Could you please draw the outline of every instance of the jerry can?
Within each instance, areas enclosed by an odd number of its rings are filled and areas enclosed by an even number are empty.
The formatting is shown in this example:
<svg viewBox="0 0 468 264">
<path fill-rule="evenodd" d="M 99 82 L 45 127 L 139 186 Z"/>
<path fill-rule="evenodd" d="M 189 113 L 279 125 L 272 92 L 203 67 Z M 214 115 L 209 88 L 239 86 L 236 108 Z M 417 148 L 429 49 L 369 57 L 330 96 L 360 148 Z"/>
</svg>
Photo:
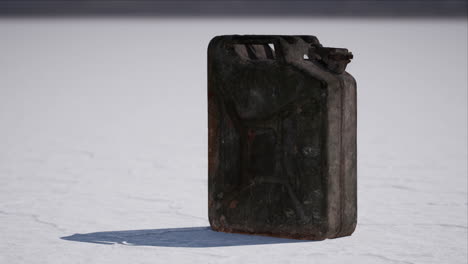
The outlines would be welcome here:
<svg viewBox="0 0 468 264">
<path fill-rule="evenodd" d="M 208 141 L 209 169 L 208 193 L 209 221 L 212 229 L 216 231 L 255 234 L 301 239 L 320 240 L 351 235 L 355 229 L 357 220 L 356 123 L 356 83 L 353 77 L 344 70 L 353 56 L 347 49 L 323 47 L 315 36 L 251 35 L 226 35 L 213 38 L 208 47 Z"/>
</svg>

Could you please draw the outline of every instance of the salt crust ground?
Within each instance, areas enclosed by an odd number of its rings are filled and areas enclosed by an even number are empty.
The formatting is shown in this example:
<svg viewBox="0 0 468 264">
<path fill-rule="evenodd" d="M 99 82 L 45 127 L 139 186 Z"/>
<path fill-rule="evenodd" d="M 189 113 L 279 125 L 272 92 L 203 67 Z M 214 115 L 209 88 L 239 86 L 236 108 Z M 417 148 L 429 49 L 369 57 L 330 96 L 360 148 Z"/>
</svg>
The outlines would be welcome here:
<svg viewBox="0 0 468 264">
<path fill-rule="evenodd" d="M 350 263 L 467 263 L 467 20 L 376 20 L 206 19 L 1 19 L 0 24 L 0 217 L 0 263 Z M 216 233 L 207 229 L 206 45 L 213 35 L 234 33 L 281 34 L 316 34 L 324 45 L 349 48 L 356 56 L 348 68 L 358 81 L 359 129 L 359 218 L 357 230 L 351 237 L 315 242 L 308 242 L 253 236 Z"/>
</svg>

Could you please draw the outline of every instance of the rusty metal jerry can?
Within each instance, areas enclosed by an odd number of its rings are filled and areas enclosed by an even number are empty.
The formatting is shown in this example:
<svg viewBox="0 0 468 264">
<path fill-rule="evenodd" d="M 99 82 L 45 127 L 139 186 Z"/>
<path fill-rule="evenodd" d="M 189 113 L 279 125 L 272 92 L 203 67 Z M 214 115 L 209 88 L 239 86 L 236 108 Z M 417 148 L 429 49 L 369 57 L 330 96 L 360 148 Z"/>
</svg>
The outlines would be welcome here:
<svg viewBox="0 0 468 264">
<path fill-rule="evenodd" d="M 212 229 L 217 231 L 256 234 L 302 239 L 319 240 L 351 235 L 355 229 L 357 217 L 356 154 L 356 83 L 353 77 L 344 70 L 353 55 L 345 49 L 323 47 L 315 36 L 245 35 L 217 36 L 210 41 L 208 51 L 209 187 L 209 219 Z"/>
</svg>

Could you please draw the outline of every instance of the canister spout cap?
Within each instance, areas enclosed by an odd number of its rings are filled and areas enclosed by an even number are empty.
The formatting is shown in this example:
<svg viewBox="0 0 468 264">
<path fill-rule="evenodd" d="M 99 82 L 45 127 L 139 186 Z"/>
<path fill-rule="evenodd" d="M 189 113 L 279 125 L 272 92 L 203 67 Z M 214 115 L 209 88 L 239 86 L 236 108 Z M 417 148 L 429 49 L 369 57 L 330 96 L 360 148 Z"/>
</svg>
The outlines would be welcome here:
<svg viewBox="0 0 468 264">
<path fill-rule="evenodd" d="M 329 70 L 335 73 L 340 73 L 344 72 L 348 63 L 350 63 L 352 58 L 353 58 L 353 54 L 346 49 L 340 48 L 334 48 L 315 46 L 311 46 L 308 51 L 308 56 L 310 60 L 318 62 Z"/>
</svg>

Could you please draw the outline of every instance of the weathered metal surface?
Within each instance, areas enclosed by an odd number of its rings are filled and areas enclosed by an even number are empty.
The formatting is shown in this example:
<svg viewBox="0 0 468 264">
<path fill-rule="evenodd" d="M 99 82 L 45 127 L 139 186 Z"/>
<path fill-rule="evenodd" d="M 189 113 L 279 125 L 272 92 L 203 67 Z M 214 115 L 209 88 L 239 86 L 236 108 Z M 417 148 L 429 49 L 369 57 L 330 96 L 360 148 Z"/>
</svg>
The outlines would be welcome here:
<svg viewBox="0 0 468 264">
<path fill-rule="evenodd" d="M 355 229 L 357 216 L 356 177 L 356 84 L 354 78 L 344 71 L 353 55 L 345 49 L 324 48 L 314 36 L 279 36 L 233 35 L 216 37 L 210 41 L 208 49 L 209 175 L 209 219 L 211 227 L 216 231 L 258 234 L 303 239 L 319 240 L 350 235 Z"/>
</svg>

